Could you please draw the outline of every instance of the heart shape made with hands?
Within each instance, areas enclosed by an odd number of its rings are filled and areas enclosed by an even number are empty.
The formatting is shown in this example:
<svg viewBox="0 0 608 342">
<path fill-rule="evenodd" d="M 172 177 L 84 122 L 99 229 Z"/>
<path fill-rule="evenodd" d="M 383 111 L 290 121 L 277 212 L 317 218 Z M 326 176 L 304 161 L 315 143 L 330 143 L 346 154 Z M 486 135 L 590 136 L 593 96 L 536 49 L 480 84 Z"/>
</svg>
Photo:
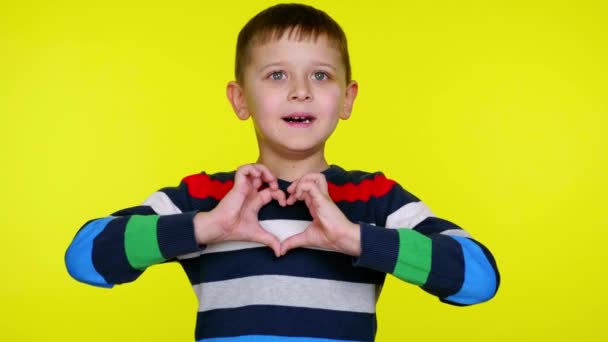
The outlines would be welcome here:
<svg viewBox="0 0 608 342">
<path fill-rule="evenodd" d="M 277 178 L 273 176 L 267 168 L 259 164 L 241 166 L 236 172 L 234 186 L 213 210 L 217 217 L 225 218 L 225 222 L 232 222 L 225 231 L 228 238 L 220 239 L 212 246 L 208 245 L 207 252 L 232 250 L 267 245 L 274 250 L 277 257 L 281 256 L 291 249 L 302 247 L 329 250 L 354 255 L 360 251 L 360 243 L 359 226 L 352 223 L 336 205 L 329 195 L 327 182 L 323 173 L 313 173 L 305 175 L 291 183 L 285 192 L 279 188 Z M 277 220 L 259 221 L 258 216 L 259 210 L 274 200 L 282 207 L 292 205 L 298 201 L 303 201 L 309 210 L 313 221 L 299 220 Z"/>
</svg>

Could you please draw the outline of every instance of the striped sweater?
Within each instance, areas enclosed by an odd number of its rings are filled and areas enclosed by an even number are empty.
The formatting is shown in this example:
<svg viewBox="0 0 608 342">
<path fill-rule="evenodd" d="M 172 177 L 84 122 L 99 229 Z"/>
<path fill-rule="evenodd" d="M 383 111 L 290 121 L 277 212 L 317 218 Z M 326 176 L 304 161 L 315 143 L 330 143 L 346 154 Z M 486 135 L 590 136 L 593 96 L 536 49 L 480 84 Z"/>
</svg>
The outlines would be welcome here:
<svg viewBox="0 0 608 342">
<path fill-rule="evenodd" d="M 353 257 L 331 251 L 307 248 L 296 249 L 277 259 L 271 249 L 258 243 L 233 241 L 203 246 L 197 245 L 194 234 L 193 217 L 197 212 L 212 210 L 233 186 L 234 172 L 210 174 L 202 173 L 185 177 L 177 187 L 166 187 L 154 193 L 140 205 L 118 211 L 107 217 L 94 219 L 83 225 L 68 248 L 65 258 L 68 271 L 75 279 L 92 285 L 107 287 L 136 280 L 150 265 L 171 261 L 179 262 L 187 275 L 199 302 L 195 335 L 196 341 L 296 341 L 300 342 L 343 341 L 374 341 L 376 330 L 375 306 L 387 273 L 421 288 L 446 303 L 457 305 L 470 305 L 489 300 L 496 293 L 499 283 L 499 274 L 494 260 L 488 249 L 455 224 L 435 216 L 425 204 L 381 173 L 349 171 L 333 165 L 323 172 L 327 180 L 330 197 L 352 222 L 359 222 L 361 231 L 361 256 Z M 274 201 L 260 209 L 259 219 L 262 226 L 281 240 L 304 230 L 312 219 L 304 202 L 296 202 L 293 206 L 281 207 Z M 290 183 L 279 179 L 279 187 L 285 191 Z"/>
</svg>

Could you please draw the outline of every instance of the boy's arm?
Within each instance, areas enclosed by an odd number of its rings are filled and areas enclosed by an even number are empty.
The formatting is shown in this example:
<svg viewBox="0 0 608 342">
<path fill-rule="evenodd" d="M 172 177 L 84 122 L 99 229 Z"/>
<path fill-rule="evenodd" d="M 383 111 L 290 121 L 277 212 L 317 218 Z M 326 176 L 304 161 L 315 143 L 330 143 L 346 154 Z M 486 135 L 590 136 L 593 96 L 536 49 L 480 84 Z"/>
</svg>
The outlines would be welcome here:
<svg viewBox="0 0 608 342">
<path fill-rule="evenodd" d="M 81 227 L 68 248 L 65 255 L 66 267 L 71 276 L 77 280 L 92 285 L 111 288 L 115 284 L 133 281 L 139 277 L 148 266 L 164 262 L 181 255 L 202 250 L 195 238 L 193 220 L 197 212 L 192 210 L 190 205 L 187 185 L 183 180 L 178 187 L 164 188 L 151 195 L 142 205 L 121 210 L 106 217 L 90 220 Z"/>
<path fill-rule="evenodd" d="M 360 223 L 361 241 L 361 254 L 355 261 L 355 265 L 367 267 L 389 273 L 403 280 L 420 286 L 426 291 L 438 297 L 441 301 L 455 305 L 471 305 L 489 300 L 494 296 L 499 286 L 500 277 L 494 258 L 488 249 L 455 224 L 443 219 L 435 217 L 428 207 L 416 197 L 406 191 L 398 184 L 381 176 L 375 181 L 391 183 L 389 192 L 378 198 L 378 203 L 387 214 L 385 228 L 365 223 Z"/>
<path fill-rule="evenodd" d="M 183 255 L 201 251 L 207 244 L 225 241 L 250 241 L 264 244 L 272 248 L 278 257 L 280 241 L 261 227 L 257 218 L 259 209 L 274 199 L 285 206 L 285 196 L 278 186 L 277 180 L 265 166 L 257 164 L 245 164 L 235 172 L 235 181 L 219 181 L 203 173 L 184 178 L 178 187 L 163 188 L 149 197 L 142 205 L 121 210 L 109 216 L 88 221 L 78 232 L 66 252 L 65 260 L 68 271 L 75 279 L 95 286 L 106 287 L 135 280 L 151 265 L 167 261 Z M 196 206 L 192 204 L 193 197 L 199 201 Z M 269 184 L 267 188 L 260 189 L 263 183 Z"/>
</svg>

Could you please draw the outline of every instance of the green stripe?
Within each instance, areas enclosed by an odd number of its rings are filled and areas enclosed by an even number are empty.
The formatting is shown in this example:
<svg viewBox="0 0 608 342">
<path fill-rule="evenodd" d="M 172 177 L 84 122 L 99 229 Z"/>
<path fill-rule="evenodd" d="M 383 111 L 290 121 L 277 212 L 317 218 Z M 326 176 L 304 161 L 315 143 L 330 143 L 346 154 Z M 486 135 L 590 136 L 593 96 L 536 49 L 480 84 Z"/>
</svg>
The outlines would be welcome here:
<svg viewBox="0 0 608 342">
<path fill-rule="evenodd" d="M 157 223 L 160 216 L 154 215 L 133 215 L 129 220 L 126 227 L 125 236 L 125 249 L 127 258 L 131 266 L 136 269 L 142 270 L 151 265 L 161 262 L 165 260 L 162 255 L 158 244 L 157 233 Z"/>
<path fill-rule="evenodd" d="M 418 232 L 408 229 L 397 229 L 399 236 L 399 252 L 393 275 L 404 280 L 417 285 L 423 285 L 427 280 L 431 267 L 431 263 L 432 243 L 431 239 Z"/>
</svg>

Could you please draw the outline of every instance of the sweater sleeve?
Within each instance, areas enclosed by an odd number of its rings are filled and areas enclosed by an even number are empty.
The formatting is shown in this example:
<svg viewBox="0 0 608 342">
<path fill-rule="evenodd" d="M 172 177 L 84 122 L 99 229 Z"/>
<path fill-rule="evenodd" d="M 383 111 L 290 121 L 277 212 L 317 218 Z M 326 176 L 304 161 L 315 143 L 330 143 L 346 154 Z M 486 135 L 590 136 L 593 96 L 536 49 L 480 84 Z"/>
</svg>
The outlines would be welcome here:
<svg viewBox="0 0 608 342">
<path fill-rule="evenodd" d="M 90 220 L 83 225 L 74 237 L 65 254 L 65 262 L 68 273 L 77 280 L 95 286 L 110 288 L 114 285 L 134 281 L 151 265 L 170 261 L 181 255 L 200 251 L 202 247 L 196 243 L 193 220 L 197 212 L 189 205 L 188 186 L 183 180 L 178 187 L 163 188 L 149 196 L 141 205 L 120 210 L 108 216 Z"/>
<path fill-rule="evenodd" d="M 495 295 L 499 286 L 500 278 L 494 257 L 484 245 L 473 239 L 469 233 L 450 221 L 436 217 L 426 205 L 395 182 L 383 179 L 391 183 L 390 190 L 377 200 L 381 209 L 385 214 L 384 227 L 361 222 L 361 256 L 355 260 L 355 265 L 367 267 L 391 274 L 400 279 L 419 286 L 424 290 L 438 297 L 442 302 L 460 306 L 476 304 L 489 300 Z"/>
</svg>

